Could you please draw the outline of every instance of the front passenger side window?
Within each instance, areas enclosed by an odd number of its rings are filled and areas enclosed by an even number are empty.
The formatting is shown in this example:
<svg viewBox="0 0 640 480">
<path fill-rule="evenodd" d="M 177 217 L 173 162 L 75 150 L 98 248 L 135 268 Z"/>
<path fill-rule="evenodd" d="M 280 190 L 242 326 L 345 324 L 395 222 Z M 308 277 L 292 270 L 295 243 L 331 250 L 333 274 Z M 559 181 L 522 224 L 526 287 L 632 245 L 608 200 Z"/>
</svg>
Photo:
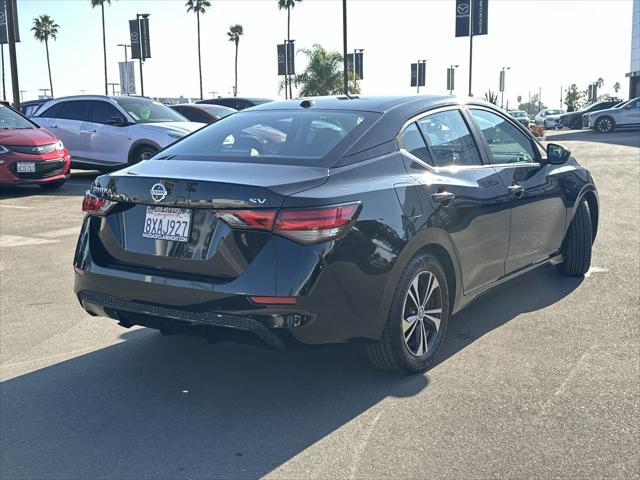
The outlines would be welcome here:
<svg viewBox="0 0 640 480">
<path fill-rule="evenodd" d="M 509 163 L 531 163 L 536 161 L 536 155 L 531 140 L 514 125 L 502 117 L 486 110 L 475 109 L 471 109 L 471 114 L 479 126 L 491 152 L 493 157 L 494 163 L 500 164 Z"/>
</svg>

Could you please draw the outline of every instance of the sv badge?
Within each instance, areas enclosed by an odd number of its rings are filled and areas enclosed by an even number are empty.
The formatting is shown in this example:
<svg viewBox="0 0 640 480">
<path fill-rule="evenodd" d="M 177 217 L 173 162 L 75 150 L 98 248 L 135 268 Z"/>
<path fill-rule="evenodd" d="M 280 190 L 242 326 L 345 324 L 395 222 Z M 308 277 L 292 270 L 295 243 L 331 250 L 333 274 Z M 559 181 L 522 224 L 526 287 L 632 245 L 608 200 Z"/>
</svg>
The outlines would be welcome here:
<svg viewBox="0 0 640 480">
<path fill-rule="evenodd" d="M 267 199 L 265 198 L 250 198 L 249 201 L 249 203 L 260 205 L 265 205 L 267 201 Z"/>
</svg>

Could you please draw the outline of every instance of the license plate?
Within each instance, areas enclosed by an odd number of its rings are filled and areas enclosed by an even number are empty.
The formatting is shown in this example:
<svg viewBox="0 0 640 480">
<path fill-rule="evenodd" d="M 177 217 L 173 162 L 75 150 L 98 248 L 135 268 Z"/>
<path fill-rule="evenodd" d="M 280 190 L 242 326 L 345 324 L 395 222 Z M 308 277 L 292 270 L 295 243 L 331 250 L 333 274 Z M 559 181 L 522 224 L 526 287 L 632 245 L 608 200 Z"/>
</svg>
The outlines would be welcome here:
<svg viewBox="0 0 640 480">
<path fill-rule="evenodd" d="M 147 206 L 142 235 L 144 238 L 184 242 L 188 241 L 189 237 L 191 218 L 191 210 L 187 209 L 168 207 L 157 207 Z"/>
<path fill-rule="evenodd" d="M 17 174 L 18 173 L 35 173 L 36 169 L 35 163 L 33 162 L 17 162 L 16 167 Z"/>
</svg>

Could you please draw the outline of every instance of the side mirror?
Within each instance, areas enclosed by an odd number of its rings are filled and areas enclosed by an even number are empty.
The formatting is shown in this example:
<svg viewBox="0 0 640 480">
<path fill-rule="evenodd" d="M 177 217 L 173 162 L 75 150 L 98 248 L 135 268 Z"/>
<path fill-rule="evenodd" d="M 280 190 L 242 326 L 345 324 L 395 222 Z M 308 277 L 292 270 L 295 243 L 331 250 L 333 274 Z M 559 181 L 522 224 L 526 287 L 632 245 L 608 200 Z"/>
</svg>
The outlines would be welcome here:
<svg viewBox="0 0 640 480">
<path fill-rule="evenodd" d="M 571 155 L 571 151 L 567 148 L 559 144 L 549 143 L 547 146 L 547 159 L 546 163 L 556 165 L 563 164 L 569 159 Z"/>
<path fill-rule="evenodd" d="M 109 117 L 107 120 L 107 124 L 113 126 L 124 126 L 128 125 L 128 121 L 127 123 L 122 117 Z"/>
</svg>

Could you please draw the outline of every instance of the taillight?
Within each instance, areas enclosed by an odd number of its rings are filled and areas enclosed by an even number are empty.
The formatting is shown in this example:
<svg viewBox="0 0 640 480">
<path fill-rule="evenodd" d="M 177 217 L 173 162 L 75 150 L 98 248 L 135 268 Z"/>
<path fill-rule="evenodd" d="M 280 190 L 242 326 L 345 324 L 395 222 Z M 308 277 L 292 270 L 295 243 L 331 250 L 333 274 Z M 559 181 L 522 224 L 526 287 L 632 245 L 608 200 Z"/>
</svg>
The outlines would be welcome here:
<svg viewBox="0 0 640 480">
<path fill-rule="evenodd" d="M 339 237 L 349 229 L 359 208 L 360 202 L 328 207 L 302 209 L 281 209 L 278 213 L 273 228 L 273 232 L 304 244 L 312 244 Z"/>
<path fill-rule="evenodd" d="M 116 203 L 93 195 L 90 191 L 86 191 L 82 204 L 82 210 L 89 215 L 102 215 L 106 214 L 109 209 Z"/>
<path fill-rule="evenodd" d="M 215 212 L 216 216 L 225 221 L 231 228 L 266 230 L 304 244 L 311 244 L 329 240 L 339 237 L 349 229 L 358 211 L 360 202 L 327 207 L 284 209 L 277 210 L 223 210 Z"/>
<path fill-rule="evenodd" d="M 230 210 L 228 211 L 220 211 L 216 212 L 216 216 L 222 219 L 232 227 L 239 228 L 255 229 L 272 230 L 276 214 L 276 210 Z"/>
</svg>

